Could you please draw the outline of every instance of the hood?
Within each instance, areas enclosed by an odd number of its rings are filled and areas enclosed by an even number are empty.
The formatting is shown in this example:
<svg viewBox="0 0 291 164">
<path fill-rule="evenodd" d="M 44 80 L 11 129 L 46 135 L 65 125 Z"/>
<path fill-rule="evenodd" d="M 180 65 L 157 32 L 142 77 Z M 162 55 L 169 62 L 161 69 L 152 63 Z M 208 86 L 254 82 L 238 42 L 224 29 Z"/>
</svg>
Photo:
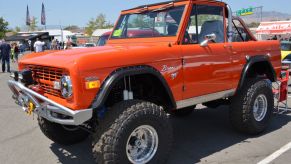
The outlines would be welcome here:
<svg viewBox="0 0 291 164">
<path fill-rule="evenodd" d="M 149 46 L 136 46 L 114 45 L 110 45 L 108 46 L 98 47 L 79 49 L 75 49 L 60 51 L 48 51 L 40 53 L 33 53 L 25 55 L 20 61 L 20 64 L 28 65 L 26 64 L 38 65 L 54 67 L 61 68 L 65 68 L 69 69 L 72 66 L 76 64 L 78 60 L 82 58 L 86 58 L 86 56 L 90 56 L 94 55 L 97 59 L 101 59 L 103 55 L 112 54 L 120 54 L 120 52 L 124 52 L 129 50 L 145 48 Z"/>
</svg>

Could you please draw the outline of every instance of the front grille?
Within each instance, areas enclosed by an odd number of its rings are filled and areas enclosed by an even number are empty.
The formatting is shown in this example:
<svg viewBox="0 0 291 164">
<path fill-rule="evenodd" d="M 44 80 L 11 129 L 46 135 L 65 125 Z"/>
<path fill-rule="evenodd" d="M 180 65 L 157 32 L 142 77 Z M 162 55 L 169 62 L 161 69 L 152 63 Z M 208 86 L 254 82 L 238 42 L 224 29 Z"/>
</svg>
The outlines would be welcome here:
<svg viewBox="0 0 291 164">
<path fill-rule="evenodd" d="M 44 92 L 44 93 L 55 96 L 60 97 L 62 97 L 61 92 L 62 91 L 58 90 L 54 89 L 54 81 L 60 81 L 60 79 L 64 72 L 62 69 L 58 68 L 41 66 L 33 65 L 29 65 L 28 67 L 33 73 L 34 80 L 40 85 Z"/>
</svg>

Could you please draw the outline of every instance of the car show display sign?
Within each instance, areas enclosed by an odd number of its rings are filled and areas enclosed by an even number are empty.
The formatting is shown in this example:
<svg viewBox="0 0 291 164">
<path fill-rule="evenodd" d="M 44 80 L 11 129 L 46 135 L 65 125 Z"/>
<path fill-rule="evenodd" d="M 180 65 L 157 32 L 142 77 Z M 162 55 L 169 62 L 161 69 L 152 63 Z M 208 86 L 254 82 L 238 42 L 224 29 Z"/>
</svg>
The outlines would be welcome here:
<svg viewBox="0 0 291 164">
<path fill-rule="evenodd" d="M 236 11 L 236 15 L 239 16 L 245 16 L 254 14 L 254 8 L 252 7 L 248 7 L 250 8 L 243 9 Z"/>
<path fill-rule="evenodd" d="M 256 33 L 259 34 L 291 34 L 291 21 L 277 21 L 273 22 L 261 22 L 260 26 L 257 28 Z"/>
</svg>

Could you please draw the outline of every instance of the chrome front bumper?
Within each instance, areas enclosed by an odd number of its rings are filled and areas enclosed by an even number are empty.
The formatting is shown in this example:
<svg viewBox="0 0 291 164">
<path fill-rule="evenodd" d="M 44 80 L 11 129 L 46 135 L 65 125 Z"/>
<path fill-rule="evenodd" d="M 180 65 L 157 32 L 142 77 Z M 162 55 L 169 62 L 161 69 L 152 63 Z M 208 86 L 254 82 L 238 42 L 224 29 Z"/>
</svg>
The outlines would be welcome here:
<svg viewBox="0 0 291 164">
<path fill-rule="evenodd" d="M 14 80 L 9 80 L 8 83 L 9 87 L 13 93 L 13 99 L 15 99 L 16 103 L 17 104 L 21 106 L 24 111 L 26 111 L 28 107 L 28 102 L 32 102 L 35 106 L 35 108 L 33 112 L 42 117 L 43 117 L 52 122 L 58 123 L 64 125 L 80 125 L 86 121 L 87 121 L 92 118 L 92 114 L 93 112 L 92 108 L 88 109 L 84 109 L 76 111 L 70 109 L 49 99 L 42 95 L 26 87 L 21 83 Z"/>
</svg>

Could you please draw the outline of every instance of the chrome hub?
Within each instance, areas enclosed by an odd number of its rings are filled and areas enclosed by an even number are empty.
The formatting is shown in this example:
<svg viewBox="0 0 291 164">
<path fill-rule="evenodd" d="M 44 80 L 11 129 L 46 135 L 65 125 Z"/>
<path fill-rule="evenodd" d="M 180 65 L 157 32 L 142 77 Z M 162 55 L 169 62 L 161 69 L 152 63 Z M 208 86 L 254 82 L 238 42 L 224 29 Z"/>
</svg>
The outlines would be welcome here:
<svg viewBox="0 0 291 164">
<path fill-rule="evenodd" d="M 127 141 L 126 149 L 126 153 L 128 158 L 131 163 L 135 163 L 143 164 L 148 162 L 153 158 L 156 153 L 158 146 L 158 136 L 156 130 L 151 126 L 147 125 L 144 125 L 137 127 L 130 135 Z"/>
<path fill-rule="evenodd" d="M 267 111 L 268 105 L 266 96 L 262 94 L 260 94 L 260 96 L 259 94 L 255 100 L 253 107 L 253 114 L 256 121 L 261 121 L 265 118 Z"/>
</svg>

